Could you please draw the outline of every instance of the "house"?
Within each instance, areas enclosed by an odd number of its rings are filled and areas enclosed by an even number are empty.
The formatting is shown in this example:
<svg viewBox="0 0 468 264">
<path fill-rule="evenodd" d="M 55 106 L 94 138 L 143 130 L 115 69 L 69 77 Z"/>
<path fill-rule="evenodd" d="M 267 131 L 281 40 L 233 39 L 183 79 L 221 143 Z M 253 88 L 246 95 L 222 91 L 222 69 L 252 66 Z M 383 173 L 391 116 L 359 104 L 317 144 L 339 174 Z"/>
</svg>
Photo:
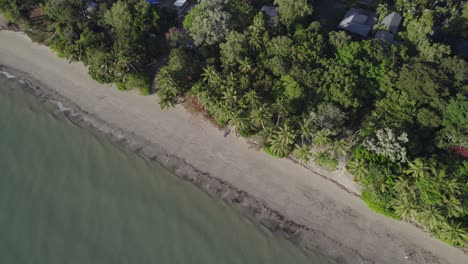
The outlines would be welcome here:
<svg viewBox="0 0 468 264">
<path fill-rule="evenodd" d="M 262 6 L 261 11 L 262 11 L 269 16 L 268 24 L 272 25 L 274 23 L 275 19 L 278 14 L 276 8 L 272 6 Z"/>
<path fill-rule="evenodd" d="M 395 42 L 394 38 L 397 34 L 398 33 L 398 29 L 402 20 L 402 16 L 397 13 L 393 12 L 392 13 L 383 18 L 381 25 L 384 30 L 380 30 L 376 32 L 375 37 L 376 39 L 380 39 L 390 44 L 394 44 Z"/>
<path fill-rule="evenodd" d="M 394 42 L 394 35 L 388 31 L 380 30 L 376 32 L 375 37 L 376 39 L 380 39 L 390 44 L 393 44 Z"/>
<path fill-rule="evenodd" d="M 371 5 L 373 1 L 374 0 L 359 0 L 358 3 L 365 5 Z"/>
<path fill-rule="evenodd" d="M 179 19 L 183 19 L 188 12 L 193 6 L 193 5 L 191 6 L 189 2 L 186 0 L 177 0 L 174 2 L 174 6 L 177 8 L 178 14 Z"/>
<path fill-rule="evenodd" d="M 187 0 L 176 0 L 175 4 L 174 2 L 174 6 L 175 6 L 179 9 L 183 8 L 187 3 Z"/>
<path fill-rule="evenodd" d="M 157 5 L 160 4 L 160 0 L 146 0 L 151 4 Z"/>
<path fill-rule="evenodd" d="M 394 35 L 395 35 L 398 33 L 398 29 L 400 24 L 402 20 L 402 16 L 397 13 L 393 12 L 392 13 L 383 18 L 381 25 L 387 30 L 390 32 Z"/>
<path fill-rule="evenodd" d="M 345 15 L 342 21 L 339 23 L 338 28 L 349 32 L 356 35 L 363 37 L 368 37 L 373 28 L 377 21 L 377 14 L 371 11 L 363 9 L 357 8 L 351 8 Z"/>
</svg>

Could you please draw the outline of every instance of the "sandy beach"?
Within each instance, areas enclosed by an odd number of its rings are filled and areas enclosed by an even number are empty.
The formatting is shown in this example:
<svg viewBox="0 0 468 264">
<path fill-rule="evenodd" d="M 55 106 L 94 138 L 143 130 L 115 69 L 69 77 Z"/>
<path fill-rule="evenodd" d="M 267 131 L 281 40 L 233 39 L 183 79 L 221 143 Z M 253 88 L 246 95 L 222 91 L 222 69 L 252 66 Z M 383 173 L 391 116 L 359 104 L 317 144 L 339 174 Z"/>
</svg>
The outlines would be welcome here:
<svg viewBox="0 0 468 264">
<path fill-rule="evenodd" d="M 393 220 L 371 212 L 361 200 L 330 181 L 286 159 L 276 159 L 253 149 L 242 139 L 236 138 L 232 133 L 226 139 L 222 132 L 207 122 L 189 113 L 181 106 L 168 110 L 160 110 L 155 95 L 143 97 L 134 92 L 120 92 L 113 86 L 99 84 L 90 78 L 85 67 L 79 63 L 71 63 L 59 58 L 46 47 L 32 43 L 24 34 L 0 30 L 0 64 L 27 73 L 52 91 L 65 98 L 97 120 L 105 121 L 109 126 L 121 132 L 121 136 L 127 138 L 135 149 L 149 157 L 173 169 L 175 173 L 187 178 L 203 189 L 229 201 L 237 201 L 240 206 L 245 208 L 261 223 L 273 230 L 284 233 L 289 238 L 306 248 L 318 251 L 333 258 L 339 263 L 468 263 L 468 255 L 430 236 L 409 223 Z M 241 193 L 244 198 L 239 200 Z"/>
</svg>

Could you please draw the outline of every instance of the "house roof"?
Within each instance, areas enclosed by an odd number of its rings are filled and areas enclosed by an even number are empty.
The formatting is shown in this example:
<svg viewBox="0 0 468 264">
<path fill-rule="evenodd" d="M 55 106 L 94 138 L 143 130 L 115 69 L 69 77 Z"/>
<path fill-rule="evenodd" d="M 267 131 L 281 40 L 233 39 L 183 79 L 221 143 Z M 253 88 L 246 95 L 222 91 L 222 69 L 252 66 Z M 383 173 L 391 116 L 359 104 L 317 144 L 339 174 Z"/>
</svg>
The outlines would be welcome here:
<svg viewBox="0 0 468 264">
<path fill-rule="evenodd" d="M 185 6 L 183 5 L 188 1 L 186 0 L 176 0 L 176 3 L 175 1 L 174 6 L 179 7 Z"/>
<path fill-rule="evenodd" d="M 402 18 L 402 16 L 397 13 L 393 12 L 382 19 L 382 26 L 386 27 L 392 33 L 396 35 L 398 31 L 398 28 L 401 22 Z"/>
<path fill-rule="evenodd" d="M 361 36 L 367 37 L 372 30 L 373 27 L 377 21 L 377 16 L 374 12 L 358 8 L 351 8 L 345 15 L 342 21 L 339 23 L 338 28 L 342 29 Z"/>
<path fill-rule="evenodd" d="M 277 11 L 275 7 L 271 6 L 262 6 L 261 11 L 265 12 L 269 17 L 269 19 L 268 23 L 271 24 L 273 23 L 275 18 L 277 15 Z"/>
<path fill-rule="evenodd" d="M 375 37 L 376 39 L 380 39 L 390 44 L 393 44 L 394 42 L 394 35 L 387 31 L 380 30 L 376 32 Z"/>
<path fill-rule="evenodd" d="M 98 5 L 97 3 L 93 1 L 89 1 L 86 6 L 86 11 L 91 12 L 96 9 Z"/>
<path fill-rule="evenodd" d="M 372 4 L 373 0 L 359 0 L 358 2 L 362 4 L 368 5 Z"/>
</svg>

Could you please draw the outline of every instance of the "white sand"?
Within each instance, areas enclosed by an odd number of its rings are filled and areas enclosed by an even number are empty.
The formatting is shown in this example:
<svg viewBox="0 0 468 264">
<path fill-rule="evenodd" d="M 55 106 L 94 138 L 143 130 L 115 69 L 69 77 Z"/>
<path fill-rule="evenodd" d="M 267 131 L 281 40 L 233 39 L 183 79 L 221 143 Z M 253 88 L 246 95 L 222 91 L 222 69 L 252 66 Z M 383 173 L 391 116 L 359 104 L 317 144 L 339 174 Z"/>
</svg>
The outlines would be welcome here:
<svg viewBox="0 0 468 264">
<path fill-rule="evenodd" d="M 109 85 L 101 85 L 90 79 L 85 68 L 81 63 L 71 63 L 59 58 L 47 48 L 33 43 L 25 36 L 19 33 L 0 31 L 0 63 L 27 72 L 53 90 L 73 101 L 84 110 L 97 116 L 112 125 L 123 130 L 132 132 L 160 145 L 171 155 L 175 155 L 199 169 L 228 182 L 240 189 L 246 191 L 294 221 L 309 227 L 315 235 L 313 245 L 324 253 L 337 258 L 342 258 L 351 263 L 450 263 L 459 264 L 468 263 L 468 255 L 432 237 L 407 223 L 386 218 L 370 211 L 359 198 L 344 191 L 329 181 L 287 160 L 274 159 L 263 153 L 251 149 L 247 143 L 231 135 L 225 139 L 222 133 L 204 121 L 189 114 L 181 107 L 167 111 L 159 109 L 156 96 L 143 97 L 133 93 L 120 92 Z M 404 258 L 409 254 L 409 259 Z"/>
</svg>

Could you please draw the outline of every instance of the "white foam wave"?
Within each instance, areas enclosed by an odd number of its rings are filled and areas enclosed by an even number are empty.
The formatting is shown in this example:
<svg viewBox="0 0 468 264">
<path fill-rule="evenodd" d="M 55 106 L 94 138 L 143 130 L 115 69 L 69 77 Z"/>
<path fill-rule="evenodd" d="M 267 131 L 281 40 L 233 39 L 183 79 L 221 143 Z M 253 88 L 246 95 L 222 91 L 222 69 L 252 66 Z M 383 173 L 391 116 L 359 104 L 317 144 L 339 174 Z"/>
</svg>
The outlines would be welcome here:
<svg viewBox="0 0 468 264">
<path fill-rule="evenodd" d="M 17 78 L 16 76 L 4 71 L 0 71 L 0 74 L 2 74 L 8 78 L 8 79 L 12 79 Z"/>
</svg>

